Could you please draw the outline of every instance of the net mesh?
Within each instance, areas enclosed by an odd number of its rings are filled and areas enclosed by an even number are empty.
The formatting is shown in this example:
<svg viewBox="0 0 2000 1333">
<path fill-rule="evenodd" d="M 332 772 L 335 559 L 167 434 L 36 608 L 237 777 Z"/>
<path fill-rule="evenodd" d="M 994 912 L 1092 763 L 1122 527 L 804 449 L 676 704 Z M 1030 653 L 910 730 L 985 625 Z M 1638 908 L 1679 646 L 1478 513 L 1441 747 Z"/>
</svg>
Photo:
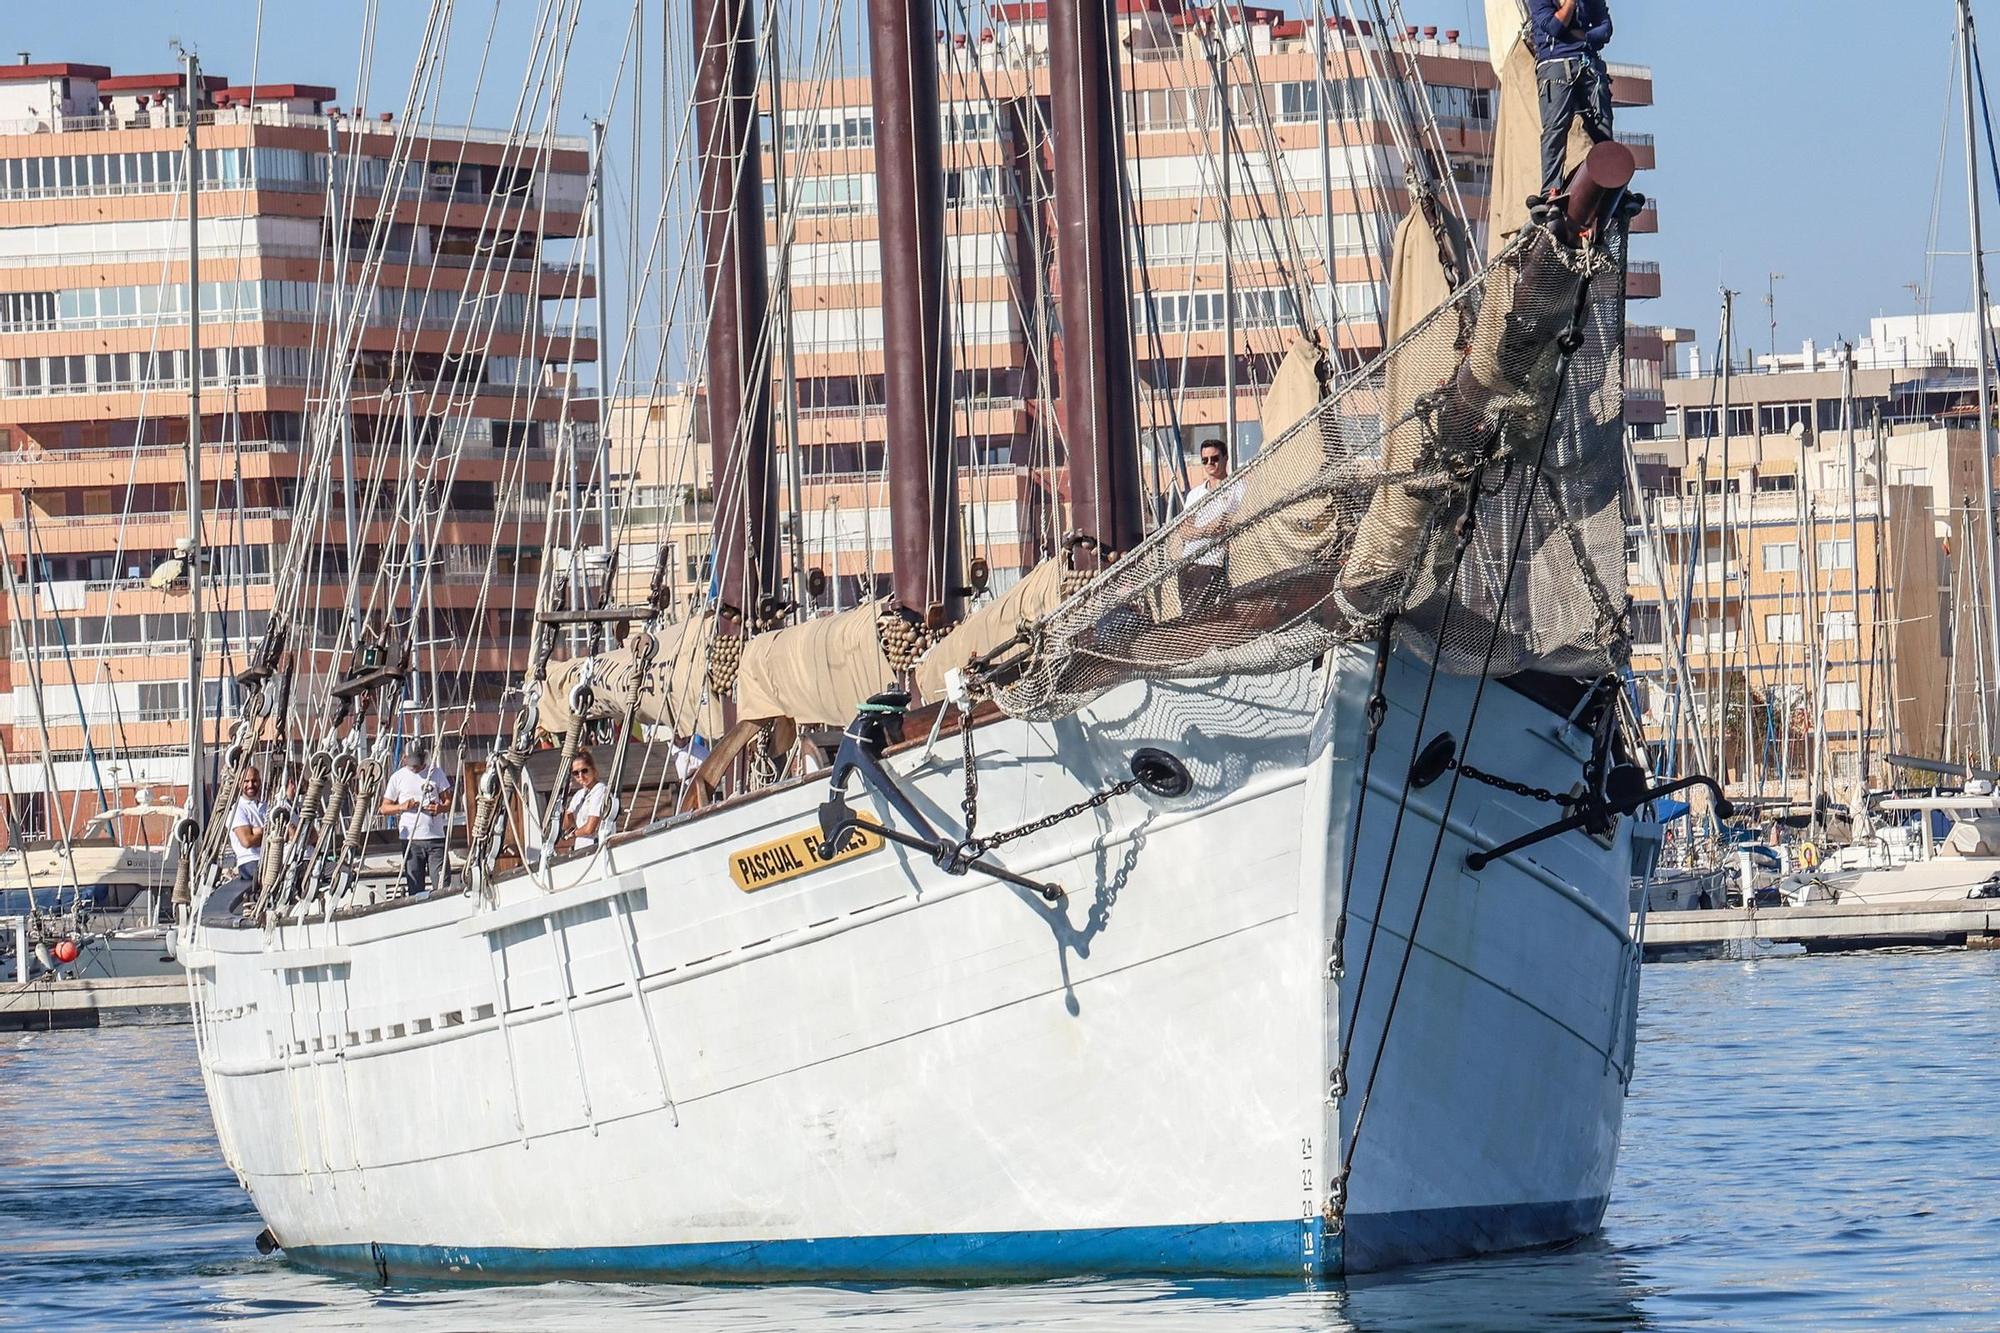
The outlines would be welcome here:
<svg viewBox="0 0 2000 1333">
<path fill-rule="evenodd" d="M 1600 674 L 1622 661 L 1626 640 L 1622 447 L 1625 233 L 1616 223 L 1578 250 L 1539 225 L 1526 227 L 1490 266 L 1239 470 L 1030 629 L 1025 667 L 995 695 L 1011 715 L 1045 720 L 1068 714 L 1104 690 L 1132 680 L 1278 672 L 1309 661 L 1341 642 L 1373 641 L 1392 612 L 1397 640 L 1452 674 L 1508 674 L 1530 668 L 1576 675 Z M 1574 325 L 1582 337 L 1566 364 L 1561 345 Z"/>
</svg>

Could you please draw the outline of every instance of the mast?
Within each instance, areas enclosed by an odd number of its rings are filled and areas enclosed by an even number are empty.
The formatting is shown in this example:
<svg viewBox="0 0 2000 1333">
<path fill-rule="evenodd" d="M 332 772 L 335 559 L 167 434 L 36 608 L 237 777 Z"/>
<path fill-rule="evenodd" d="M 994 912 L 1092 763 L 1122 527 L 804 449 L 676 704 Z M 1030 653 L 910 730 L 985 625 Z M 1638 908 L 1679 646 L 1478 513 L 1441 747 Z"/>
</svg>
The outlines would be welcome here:
<svg viewBox="0 0 2000 1333">
<path fill-rule="evenodd" d="M 770 108 L 773 193 L 777 225 L 777 349 L 781 378 L 780 410 L 785 432 L 787 501 L 789 513 L 789 594 L 797 617 L 804 618 L 807 605 L 802 488 L 803 455 L 799 441 L 796 366 L 790 272 L 794 219 L 788 207 L 785 158 L 789 148 L 786 138 L 783 94 L 784 76 L 777 23 L 777 7 L 768 11 L 767 60 Z"/>
<path fill-rule="evenodd" d="M 605 583 L 601 593 L 607 606 L 613 599 L 612 578 L 614 564 L 610 491 L 611 407 L 613 387 L 607 373 L 615 374 L 617 363 L 608 353 L 609 322 L 606 316 L 604 293 L 606 280 L 605 185 L 605 119 L 591 119 L 591 190 L 593 205 L 593 260 L 596 276 L 594 306 L 598 338 L 597 446 L 596 467 L 597 507 L 601 542 L 605 553 Z M 601 626 L 605 652 L 617 647 L 616 623 L 607 621 Z M 573 566 L 581 556 L 573 550 L 570 558 Z"/>
<path fill-rule="evenodd" d="M 1816 699 L 1810 688 L 1814 662 L 1823 650 L 1811 577 L 1814 568 L 1813 553 L 1808 543 L 1812 539 L 1807 522 L 1806 493 L 1806 463 L 1804 442 L 1800 441 L 1797 471 L 1794 479 L 1795 539 L 1799 549 L 1795 573 L 1802 624 L 1802 646 L 1798 682 L 1806 687 L 1801 695 L 1788 699 L 1788 713 L 1797 697 Z M 1788 801 L 1791 796 L 1789 759 L 1783 793 Z M 1812 745 L 1808 736 L 1808 752 Z"/>
<path fill-rule="evenodd" d="M 1984 262 L 1982 216 L 1974 105 L 1976 36 L 1970 0 L 1958 0 L 1963 85 L 1963 103 L 1974 314 L 1977 327 L 1978 361 L 1978 428 L 1987 601 L 1983 610 L 1988 643 L 1983 647 L 1994 672 L 1987 679 L 2000 679 L 2000 604 L 1995 604 L 1995 590 L 2000 588 L 2000 547 L 1996 547 L 1996 519 L 1992 457 L 1992 334 Z M 1990 717 L 1981 740 L 1989 767 L 2000 742 Z"/>
<path fill-rule="evenodd" d="M 348 288 L 346 278 L 349 259 L 350 222 L 342 210 L 346 189 L 340 182 L 342 160 L 337 119 L 329 117 L 326 125 L 328 197 L 327 211 L 331 232 L 332 268 L 335 278 L 328 293 L 332 326 L 338 338 L 347 339 L 343 298 Z M 348 392 L 352 376 L 342 376 L 339 424 L 342 479 L 343 536 L 352 551 L 363 546 L 356 511 L 357 490 L 352 407 Z M 348 648 L 358 658 L 362 641 L 359 582 L 350 566 L 344 602 L 344 622 Z"/>
<path fill-rule="evenodd" d="M 1857 453 L 1854 428 L 1854 365 L 1852 344 L 1843 344 L 1842 380 L 1843 418 L 1846 457 L 1848 520 L 1850 551 L 1849 581 L 1853 639 L 1850 651 L 1857 702 L 1856 746 L 1857 779 L 1865 785 L 1868 719 L 1862 697 L 1862 654 L 1859 567 Z M 1878 505 L 1875 530 L 1880 534 L 1881 514 Z M 1878 561 L 1875 576 L 1879 586 L 1881 572 Z"/>
<path fill-rule="evenodd" d="M 749 0 L 693 0 L 696 55 L 695 114 L 699 151 L 698 207 L 703 217 L 704 290 L 709 294 L 706 403 L 716 510 L 711 593 L 723 617 L 754 621 L 775 572 L 775 493 L 771 483 L 771 415 L 767 387 L 768 345 L 758 329 L 768 304 L 756 98 L 756 49 Z"/>
<path fill-rule="evenodd" d="M 1229 54 L 1224 34 L 1218 25 L 1209 38 L 1214 90 L 1218 105 L 1220 176 L 1219 206 L 1222 222 L 1225 449 L 1233 461 L 1237 445 L 1237 414 L 1236 300 L 1234 267 L 1233 190 L 1233 108 L 1229 83 Z"/>
<path fill-rule="evenodd" d="M 402 397 L 402 445 L 401 450 L 402 486 L 409 505 L 409 532 L 406 544 L 406 583 L 410 604 L 410 639 L 421 646 L 423 660 L 430 665 L 430 680 L 414 659 L 411 664 L 412 702 L 419 707 L 437 708 L 433 645 L 435 637 L 434 597 L 424 596 L 429 581 L 418 570 L 424 556 L 421 539 L 424 531 L 423 487 L 411 485 L 416 476 L 417 429 L 414 408 L 414 386 L 406 372 Z M 418 624 L 420 598 L 424 604 L 425 624 L 420 633 Z"/>
<path fill-rule="evenodd" d="M 1331 364 L 1337 362 L 1338 347 L 1337 330 L 1338 325 L 1337 288 L 1335 268 L 1336 232 L 1331 180 L 1332 176 L 1329 99 L 1330 87 L 1327 75 L 1331 32 L 1326 0 L 1315 0 L 1314 17 L 1318 34 L 1315 74 L 1315 94 L 1320 173 L 1320 199 L 1324 276 L 1324 297 L 1327 325 L 1327 353 Z"/>
<path fill-rule="evenodd" d="M 1125 208 L 1120 179 L 1121 147 L 1116 116 L 1117 72 L 1111 59 L 1117 35 L 1109 0 L 1049 0 L 1048 19 L 1056 246 L 1063 325 L 1061 356 L 1061 412 L 1071 480 L 1073 521 L 1080 534 L 1095 540 L 1105 555 L 1130 551 L 1142 536 L 1142 502 L 1135 436 L 1135 397 L 1130 358 L 1130 308 L 1127 279 Z"/>
<path fill-rule="evenodd" d="M 869 0 L 868 13 L 882 285 L 889 508 L 895 594 L 900 606 L 932 623 L 956 621 L 960 612 L 957 474 L 951 407 L 952 367 L 944 253 L 944 202 L 936 46 L 928 0 Z"/>
<path fill-rule="evenodd" d="M 1718 651 L 1711 638 L 1710 657 L 1715 666 L 1715 693 L 1718 737 L 1717 752 L 1725 771 L 1728 763 L 1726 725 L 1728 703 L 1726 671 L 1731 658 L 1727 628 L 1729 591 L 1728 568 L 1732 558 L 1734 535 L 1731 526 L 1730 426 L 1731 422 L 1730 391 L 1733 330 L 1733 291 L 1722 289 L 1720 392 L 1720 465 L 1721 487 L 1719 523 L 1720 569 L 1710 576 L 1715 590 L 1716 619 L 1710 634 L 1720 633 L 1721 643 Z M 1747 737 L 1749 726 L 1747 714 L 1742 725 Z M 1748 783 L 1747 761 L 1742 780 Z"/>
<path fill-rule="evenodd" d="M 1810 804 L 1812 811 L 1810 828 L 1815 838 L 1823 832 L 1820 797 L 1824 790 L 1826 747 L 1826 719 L 1825 696 L 1829 652 L 1827 639 L 1822 634 L 1817 655 L 1811 664 L 1809 678 L 1814 722 L 1809 753 Z M 1820 618 L 1817 586 L 1819 570 L 1817 563 L 1819 515 L 1809 494 L 1806 500 L 1806 529 L 1812 540 L 1801 553 L 1809 561 L 1805 578 L 1809 604 L 1815 622 Z"/>
<path fill-rule="evenodd" d="M 199 60 L 193 52 L 184 52 L 185 80 L 187 231 L 186 295 L 188 318 L 188 425 L 185 461 L 188 529 L 187 573 L 189 590 L 188 723 L 188 787 L 185 818 L 189 829 L 198 837 L 205 800 L 202 763 L 204 648 L 205 633 L 201 593 L 204 560 L 202 548 L 201 389 L 199 298 L 199 206 L 200 162 L 198 138 Z M 351 527 L 348 534 L 350 542 L 355 540 Z M 183 855 L 191 853 L 192 840 Z"/>
</svg>

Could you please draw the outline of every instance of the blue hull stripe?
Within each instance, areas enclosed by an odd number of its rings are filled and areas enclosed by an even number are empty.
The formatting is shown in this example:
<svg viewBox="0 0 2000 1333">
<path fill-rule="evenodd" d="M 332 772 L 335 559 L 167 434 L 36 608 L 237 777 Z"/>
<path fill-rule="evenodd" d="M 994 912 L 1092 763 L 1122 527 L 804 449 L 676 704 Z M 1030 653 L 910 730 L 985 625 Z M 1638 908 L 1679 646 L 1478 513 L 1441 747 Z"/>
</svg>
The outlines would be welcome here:
<svg viewBox="0 0 2000 1333">
<path fill-rule="evenodd" d="M 1596 1232 L 1608 1203 L 1607 1195 L 1593 1198 L 1556 1202 L 1351 1214 L 1343 1237 L 1345 1272 L 1356 1274 L 1421 1263 L 1556 1244 Z"/>
<path fill-rule="evenodd" d="M 1316 1220 L 1073 1230 L 937 1234 L 546 1249 L 378 1244 L 287 1247 L 286 1255 L 304 1265 L 372 1277 L 380 1274 L 450 1281 L 557 1280 L 727 1282 L 809 1280 L 1019 1281 L 1090 1275 L 1207 1274 L 1318 1277 L 1338 1274 L 1338 1240 L 1323 1237 Z"/>
<path fill-rule="evenodd" d="M 288 1257 L 307 1266 L 371 1277 L 380 1275 L 471 1282 L 558 1280 L 724 1282 L 845 1280 L 1018 1281 L 1097 1275 L 1183 1274 L 1321 1278 L 1562 1242 L 1595 1232 L 1608 1201 L 1603 1196 L 1563 1202 L 1353 1214 L 1343 1235 L 1325 1235 L 1318 1220 L 1070 1230 L 933 1234 L 566 1248 L 462 1247 L 396 1244 L 287 1247 Z"/>
</svg>

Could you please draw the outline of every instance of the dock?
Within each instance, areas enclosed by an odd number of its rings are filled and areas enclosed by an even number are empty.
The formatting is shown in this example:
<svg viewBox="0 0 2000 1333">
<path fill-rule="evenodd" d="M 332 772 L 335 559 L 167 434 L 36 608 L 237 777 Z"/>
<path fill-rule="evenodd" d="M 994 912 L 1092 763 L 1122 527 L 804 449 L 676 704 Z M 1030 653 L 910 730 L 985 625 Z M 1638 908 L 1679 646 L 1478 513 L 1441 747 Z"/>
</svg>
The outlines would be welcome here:
<svg viewBox="0 0 2000 1333">
<path fill-rule="evenodd" d="M 122 1022 L 185 1022 L 188 1018 L 188 985 L 184 976 L 63 978 L 45 977 L 26 982 L 0 982 L 0 1031 L 47 1030 L 92 1027 Z"/>
<path fill-rule="evenodd" d="M 2000 947 L 2000 899 L 1960 899 L 1907 903 L 1820 903 L 1807 906 L 1650 913 L 1644 924 L 1644 950 L 1646 960 L 1727 953 L 1732 947 L 1797 944 L 1812 952 L 1838 952 L 1890 947 L 1952 945 L 1976 947 Z"/>
<path fill-rule="evenodd" d="M 184 974 L 177 970 L 165 974 L 62 976 L 57 970 L 30 975 L 30 950 L 26 919 L 19 916 L 0 917 L 0 931 L 5 931 L 13 944 L 11 981 L 0 981 L 0 1031 L 46 1030 L 96 1027 L 111 1022 L 188 1022 L 188 985 Z"/>
</svg>

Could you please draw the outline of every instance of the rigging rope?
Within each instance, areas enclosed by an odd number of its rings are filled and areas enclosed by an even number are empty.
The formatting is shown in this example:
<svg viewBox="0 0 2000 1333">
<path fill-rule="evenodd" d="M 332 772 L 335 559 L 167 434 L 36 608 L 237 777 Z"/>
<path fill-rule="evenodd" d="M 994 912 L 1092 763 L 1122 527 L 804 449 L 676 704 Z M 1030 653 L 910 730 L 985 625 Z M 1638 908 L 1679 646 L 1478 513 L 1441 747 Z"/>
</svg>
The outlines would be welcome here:
<svg viewBox="0 0 2000 1333">
<path fill-rule="evenodd" d="M 1339 1191 L 1343 1199 L 1372 1097 L 1436 873 L 1460 782 L 1466 773 L 1463 761 L 1452 768 L 1450 783 L 1436 821 L 1436 831 L 1368 1075 L 1341 1160 Z M 1574 354 L 1582 344 L 1592 283 L 1580 284 L 1572 325 L 1559 344 L 1560 358 L 1556 388 L 1526 484 L 1526 495 L 1514 533 L 1501 586 L 1511 586 L 1524 551 L 1534 492 L 1540 487 L 1549 450 L 1562 410 L 1563 387 L 1567 384 Z M 1464 729 L 1468 749 L 1491 673 L 1488 669 L 1477 674 Z M 1489 668 L 1500 641 L 1500 619 L 1494 618 L 1484 655 Z M 1392 832 L 1385 863 L 1384 888 L 1400 840 Z M 1351 1044 L 1352 1026 L 1343 1036 L 1341 1063 L 1343 1077 Z M 1358 1027 L 1365 973 L 1356 990 L 1353 1009 Z M 1398 816 L 1398 825 L 1413 782 L 1406 774 Z M 1370 948 L 1382 928 L 1378 898 L 1377 916 L 1370 934 Z M 1422 718 L 1412 735 L 1422 744 Z M 1429 703 L 1430 692 L 1427 685 L 1425 703 Z M 1435 681 L 1435 662 L 1430 675 Z M 1622 287 L 1622 270 L 1617 275 Z"/>
</svg>

